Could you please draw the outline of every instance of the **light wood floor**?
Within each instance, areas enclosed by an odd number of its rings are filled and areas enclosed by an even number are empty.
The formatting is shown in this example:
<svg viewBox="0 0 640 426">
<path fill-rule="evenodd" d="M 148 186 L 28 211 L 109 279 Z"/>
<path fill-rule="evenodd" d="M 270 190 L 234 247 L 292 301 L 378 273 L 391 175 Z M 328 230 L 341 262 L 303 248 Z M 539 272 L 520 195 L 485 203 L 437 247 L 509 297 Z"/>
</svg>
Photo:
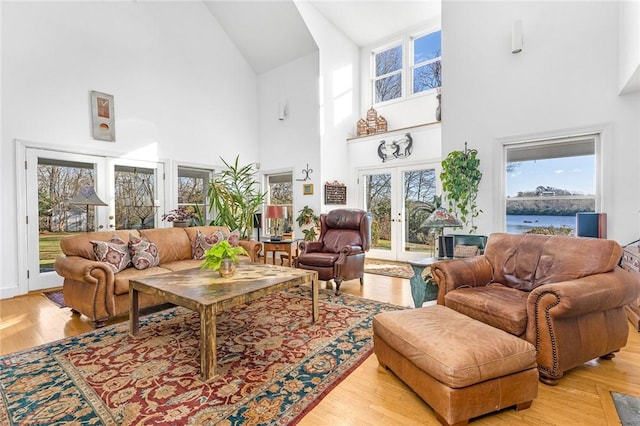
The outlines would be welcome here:
<svg viewBox="0 0 640 426">
<path fill-rule="evenodd" d="M 611 361 L 594 360 L 565 374 L 559 385 L 553 388 L 539 383 L 539 395 L 530 408 L 519 412 L 509 409 L 472 420 L 471 425 L 613 425 L 620 424 L 610 396 L 610 390 L 640 396 L 640 334 L 630 329 L 628 345 Z M 373 354 L 299 422 L 301 426 L 318 425 L 437 425 L 433 412 L 426 404 L 390 372 L 380 368 Z M 5 354 L 86 332 L 91 330 L 91 323 L 85 318 L 71 315 L 69 308 L 60 309 L 39 293 L 0 301 L 0 354 Z M 405 306 L 412 306 L 409 280 L 366 274 L 364 287 L 360 287 L 358 280 L 343 283 L 341 289 L 345 293 Z"/>
</svg>

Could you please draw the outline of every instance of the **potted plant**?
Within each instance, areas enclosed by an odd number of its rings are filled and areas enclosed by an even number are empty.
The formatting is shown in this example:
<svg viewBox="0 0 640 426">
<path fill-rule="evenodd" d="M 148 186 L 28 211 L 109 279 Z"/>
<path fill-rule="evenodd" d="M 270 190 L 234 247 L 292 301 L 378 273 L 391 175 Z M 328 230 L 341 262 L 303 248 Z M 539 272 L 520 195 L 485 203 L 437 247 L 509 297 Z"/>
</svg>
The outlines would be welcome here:
<svg viewBox="0 0 640 426">
<path fill-rule="evenodd" d="M 261 191 L 259 183 L 255 178 L 256 172 L 253 168 L 253 164 L 239 166 L 239 156 L 237 156 L 234 163 L 230 164 L 221 158 L 226 167 L 226 169 L 217 174 L 209 184 L 208 193 L 210 210 L 215 211 L 216 215 L 210 225 L 226 226 L 231 230 L 238 230 L 242 239 L 249 239 L 253 231 L 253 221 L 254 215 L 265 201 L 266 193 Z"/>
<path fill-rule="evenodd" d="M 479 184 L 483 175 L 479 169 L 480 160 L 477 157 L 478 153 L 476 149 L 468 150 L 466 141 L 464 151 L 452 151 L 448 155 L 442 162 L 442 172 L 440 175 L 443 191 L 446 192 L 446 197 L 450 212 L 464 223 L 471 233 L 475 232 L 477 227 L 474 223 L 474 219 L 483 211 L 478 208 L 476 201 Z"/>
<path fill-rule="evenodd" d="M 162 220 L 172 223 L 174 227 L 187 227 L 191 224 L 192 219 L 196 217 L 196 213 L 191 206 L 185 207 L 181 206 L 177 208 L 166 213 L 162 216 Z"/>
<path fill-rule="evenodd" d="M 232 276 L 235 270 L 235 266 L 239 261 L 238 255 L 249 255 L 244 248 L 240 246 L 232 246 L 228 240 L 222 240 L 204 252 L 203 262 L 201 265 L 201 269 L 210 269 L 219 271 L 221 277 L 228 277 Z"/>
<path fill-rule="evenodd" d="M 296 221 L 301 228 L 304 235 L 304 241 L 314 241 L 317 236 L 317 229 L 320 225 L 319 218 L 309 206 L 305 205 L 303 209 L 299 210 L 299 214 Z"/>
</svg>

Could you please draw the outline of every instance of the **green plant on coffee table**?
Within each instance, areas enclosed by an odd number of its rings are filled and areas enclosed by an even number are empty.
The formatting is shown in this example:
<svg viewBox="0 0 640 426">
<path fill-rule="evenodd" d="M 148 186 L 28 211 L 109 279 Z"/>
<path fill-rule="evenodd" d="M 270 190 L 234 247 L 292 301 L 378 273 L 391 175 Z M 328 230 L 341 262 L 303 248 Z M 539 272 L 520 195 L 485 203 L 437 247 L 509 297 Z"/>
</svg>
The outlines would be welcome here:
<svg viewBox="0 0 640 426">
<path fill-rule="evenodd" d="M 204 252 L 204 261 L 201 265 L 201 269 L 206 269 L 219 270 L 223 263 L 224 259 L 228 259 L 237 264 L 240 260 L 238 256 L 243 255 L 249 255 L 244 248 L 240 246 L 233 246 L 226 240 L 222 240 Z"/>
<path fill-rule="evenodd" d="M 311 225 L 311 226 L 302 230 L 304 237 L 304 241 L 314 241 L 317 236 L 317 229 L 320 225 L 319 218 L 314 212 L 315 211 L 306 204 L 303 209 L 299 210 L 299 214 L 296 221 L 300 227 Z"/>
</svg>

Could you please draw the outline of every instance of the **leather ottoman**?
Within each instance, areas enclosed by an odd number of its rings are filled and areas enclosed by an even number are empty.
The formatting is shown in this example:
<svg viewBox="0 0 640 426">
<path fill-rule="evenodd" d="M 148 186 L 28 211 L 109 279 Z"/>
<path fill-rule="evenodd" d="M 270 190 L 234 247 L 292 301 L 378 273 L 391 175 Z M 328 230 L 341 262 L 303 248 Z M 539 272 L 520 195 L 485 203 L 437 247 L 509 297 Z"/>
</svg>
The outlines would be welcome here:
<svg viewBox="0 0 640 426">
<path fill-rule="evenodd" d="M 538 391 L 538 376 L 535 347 L 526 341 L 440 305 L 435 305 L 422 308 L 380 313 L 373 318 L 374 349 L 380 365 L 391 370 L 423 399 L 434 411 L 439 422 L 446 425 L 465 425 L 472 418 L 515 405 L 517 410 L 529 408 Z"/>
</svg>

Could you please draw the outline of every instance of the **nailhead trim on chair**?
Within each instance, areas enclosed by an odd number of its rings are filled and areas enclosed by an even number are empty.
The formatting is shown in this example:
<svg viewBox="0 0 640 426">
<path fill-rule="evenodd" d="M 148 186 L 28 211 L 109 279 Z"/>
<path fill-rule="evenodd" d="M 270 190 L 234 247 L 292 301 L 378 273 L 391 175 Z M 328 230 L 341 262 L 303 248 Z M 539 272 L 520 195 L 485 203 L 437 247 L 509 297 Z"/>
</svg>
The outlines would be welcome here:
<svg viewBox="0 0 640 426">
<path fill-rule="evenodd" d="M 535 306 L 536 308 L 536 315 L 535 319 L 536 327 L 536 350 L 538 351 L 540 346 L 539 323 L 539 319 L 537 314 L 541 298 L 546 294 L 550 294 L 556 297 L 556 302 L 545 309 L 545 318 L 547 326 L 550 332 L 550 339 L 552 347 L 553 370 L 549 370 L 539 365 L 538 366 L 539 371 L 543 371 L 551 376 L 551 378 L 559 378 L 557 374 L 558 366 L 558 361 L 556 339 L 551 326 L 551 322 L 549 312 L 550 309 L 558 305 L 560 302 L 557 296 L 552 292 L 542 292 L 536 300 Z"/>
</svg>

